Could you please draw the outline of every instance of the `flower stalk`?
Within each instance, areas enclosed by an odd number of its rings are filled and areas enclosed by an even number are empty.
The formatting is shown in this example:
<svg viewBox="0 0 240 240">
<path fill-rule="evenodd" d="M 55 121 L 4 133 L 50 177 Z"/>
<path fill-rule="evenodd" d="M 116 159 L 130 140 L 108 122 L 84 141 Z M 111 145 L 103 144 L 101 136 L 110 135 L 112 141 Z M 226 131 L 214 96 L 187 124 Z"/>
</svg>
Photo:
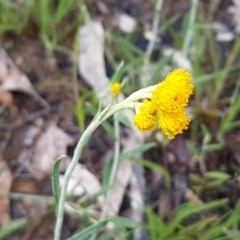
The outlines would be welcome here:
<svg viewBox="0 0 240 240">
<path fill-rule="evenodd" d="M 170 73 L 162 83 L 141 89 L 133 93 L 123 101 L 115 103 L 116 98 L 120 90 L 121 90 L 120 85 L 116 84 L 111 86 L 112 93 L 114 97 L 112 103 L 101 111 L 97 113 L 95 117 L 83 133 L 74 151 L 74 154 L 71 162 L 66 171 L 60 193 L 60 197 L 57 212 L 57 216 L 54 236 L 54 240 L 60 240 L 64 214 L 64 207 L 66 199 L 68 186 L 71 175 L 77 164 L 85 147 L 94 131 L 105 121 L 116 113 L 124 109 L 130 108 L 136 110 L 136 114 L 134 120 L 134 124 L 138 127 L 140 131 L 145 131 L 150 130 L 157 125 L 167 137 L 171 139 L 175 137 L 175 135 L 180 134 L 187 128 L 190 120 L 185 109 L 188 104 L 189 97 L 193 92 L 192 75 L 183 69 L 177 69 Z M 113 173 L 111 175 L 110 184 L 112 185 L 117 166 L 117 156 L 114 163 Z"/>
<path fill-rule="evenodd" d="M 71 162 L 65 173 L 64 179 L 60 194 L 59 205 L 57 213 L 56 226 L 55 224 L 54 240 L 60 240 L 61 238 L 61 231 L 63 222 L 64 214 L 64 207 L 67 194 L 67 190 L 70 178 L 72 173 L 76 166 L 77 165 L 82 153 L 83 149 L 89 140 L 92 134 L 98 127 L 101 123 L 99 117 L 101 117 L 100 113 L 90 124 L 82 135 L 74 151 L 74 154 Z"/>
</svg>

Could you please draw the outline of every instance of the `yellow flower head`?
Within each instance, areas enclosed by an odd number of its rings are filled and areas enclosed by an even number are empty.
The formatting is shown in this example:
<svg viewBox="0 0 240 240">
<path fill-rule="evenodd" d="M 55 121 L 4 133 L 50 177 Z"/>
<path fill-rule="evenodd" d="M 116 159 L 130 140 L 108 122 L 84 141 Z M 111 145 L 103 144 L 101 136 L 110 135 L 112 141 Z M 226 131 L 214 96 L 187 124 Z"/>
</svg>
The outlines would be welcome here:
<svg viewBox="0 0 240 240">
<path fill-rule="evenodd" d="M 189 98 L 193 92 L 192 75 L 184 69 L 177 69 L 168 74 L 165 80 L 161 83 L 153 90 L 151 99 L 142 103 L 140 110 L 135 116 L 134 120 L 134 124 L 142 131 L 146 131 L 151 129 L 157 124 L 164 134 L 170 139 L 174 138 L 175 135 L 183 133 L 183 130 L 187 129 L 190 121 L 189 117 L 185 109 L 188 104 Z"/>
<path fill-rule="evenodd" d="M 121 91 L 121 87 L 120 83 L 116 82 L 114 83 L 112 83 L 110 87 L 110 89 L 112 93 L 114 96 L 118 96 L 119 95 Z"/>
<path fill-rule="evenodd" d="M 151 129 L 155 126 L 156 122 L 155 113 L 156 113 L 156 109 L 154 105 L 153 105 L 151 101 L 146 100 L 143 103 L 140 107 L 139 112 L 135 115 L 134 120 L 134 124 L 139 127 L 140 131 L 146 131 Z"/>
<path fill-rule="evenodd" d="M 161 111 L 172 112 L 176 112 L 180 111 L 188 105 L 188 101 L 189 97 L 193 92 L 193 84 L 191 83 L 192 77 L 190 73 L 183 69 L 177 69 L 167 75 L 166 79 L 162 83 L 161 82 L 153 93 L 153 96 L 152 101 L 157 105 L 159 110 Z"/>
</svg>

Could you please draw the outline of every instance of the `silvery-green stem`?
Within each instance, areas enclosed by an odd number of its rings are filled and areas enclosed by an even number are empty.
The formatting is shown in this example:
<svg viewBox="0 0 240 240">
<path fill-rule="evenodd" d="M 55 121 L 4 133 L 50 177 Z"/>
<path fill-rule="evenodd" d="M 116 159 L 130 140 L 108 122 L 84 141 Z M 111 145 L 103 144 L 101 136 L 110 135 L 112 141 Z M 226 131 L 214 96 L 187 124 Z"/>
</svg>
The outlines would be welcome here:
<svg viewBox="0 0 240 240">
<path fill-rule="evenodd" d="M 64 179 L 61 190 L 58 209 L 56 222 L 54 236 L 54 240 L 60 240 L 63 221 L 64 215 L 64 208 L 67 192 L 68 185 L 71 175 L 79 160 L 81 156 L 83 149 L 86 145 L 93 132 L 100 126 L 102 122 L 101 120 L 103 115 L 103 111 L 93 119 L 93 120 L 84 132 L 81 137 L 74 151 L 74 154 L 71 162 L 67 169 L 65 174 Z"/>
</svg>

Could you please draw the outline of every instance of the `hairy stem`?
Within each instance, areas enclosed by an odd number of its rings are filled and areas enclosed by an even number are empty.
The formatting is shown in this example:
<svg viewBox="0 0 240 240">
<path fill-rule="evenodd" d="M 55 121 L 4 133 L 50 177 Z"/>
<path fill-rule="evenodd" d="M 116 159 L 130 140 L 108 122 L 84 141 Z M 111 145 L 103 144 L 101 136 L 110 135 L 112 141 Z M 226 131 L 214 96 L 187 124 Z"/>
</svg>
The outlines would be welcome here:
<svg viewBox="0 0 240 240">
<path fill-rule="evenodd" d="M 114 153 L 112 166 L 110 176 L 108 183 L 108 187 L 105 200 L 105 204 L 104 204 L 101 217 L 103 218 L 107 216 L 107 213 L 109 205 L 109 200 L 111 192 L 112 187 L 114 184 L 114 182 L 116 175 L 119 162 L 120 148 L 120 128 L 119 123 L 116 117 L 117 112 L 114 116 L 114 124 L 115 136 L 114 149 Z"/>
<path fill-rule="evenodd" d="M 54 240 L 60 240 L 63 221 L 64 215 L 64 208 L 67 192 L 68 184 L 72 173 L 78 162 L 83 150 L 92 134 L 102 122 L 101 123 L 102 111 L 90 124 L 84 132 L 81 137 L 74 151 L 74 154 L 71 162 L 65 174 L 60 196 L 56 222 L 54 236 Z"/>
</svg>

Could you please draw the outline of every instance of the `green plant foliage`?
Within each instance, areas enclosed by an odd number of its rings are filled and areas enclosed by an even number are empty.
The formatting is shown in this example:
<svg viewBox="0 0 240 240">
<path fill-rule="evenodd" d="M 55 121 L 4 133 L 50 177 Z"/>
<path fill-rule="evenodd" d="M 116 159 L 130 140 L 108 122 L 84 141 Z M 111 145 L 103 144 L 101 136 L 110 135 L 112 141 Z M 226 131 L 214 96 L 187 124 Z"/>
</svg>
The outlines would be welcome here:
<svg viewBox="0 0 240 240">
<path fill-rule="evenodd" d="M 22 8 L 19 8 L 19 6 L 11 0 L 4 0 L 0 1 L 0 33 L 11 32 L 18 34 L 19 34 L 24 30 L 27 25 L 28 19 L 30 14 L 32 2 L 32 0 L 27 0 L 22 3 Z"/>
<path fill-rule="evenodd" d="M 215 12 L 206 12 L 196 6 L 205 1 L 190 0 L 189 9 L 184 15 L 177 13 L 173 16 L 167 17 L 160 13 L 160 25 L 157 29 L 157 35 L 161 36 L 167 32 L 173 41 L 169 46 L 177 51 L 192 64 L 193 82 L 195 86 L 194 95 L 189 108 L 192 119 L 189 130 L 180 140 L 185 144 L 195 164 L 193 173 L 191 167 L 187 168 L 185 175 L 188 186 L 203 202 L 198 206 L 188 203 L 180 204 L 171 216 L 165 220 L 144 202 L 142 208 L 146 218 L 145 222 L 141 225 L 127 219 L 118 217 L 106 218 L 96 218 L 90 202 L 93 196 L 83 196 L 75 203 L 70 203 L 81 222 L 81 229 L 67 240 L 94 239 L 107 240 L 116 237 L 120 239 L 133 239 L 135 229 L 146 232 L 150 240 L 240 240 L 240 202 L 228 203 L 232 200 L 230 194 L 223 199 L 217 199 L 213 196 L 208 196 L 207 200 L 201 197 L 205 194 L 222 190 L 228 183 L 236 180 L 239 188 L 239 159 L 240 97 L 240 68 L 239 64 L 240 46 L 240 36 L 236 37 L 231 47 L 227 49 L 224 62 L 219 52 L 219 47 L 216 41 L 213 20 Z M 71 55 L 72 51 L 63 46 L 62 42 L 67 38 L 71 40 L 78 35 L 78 26 L 92 20 L 87 8 L 89 1 L 63 0 L 26 0 L 22 1 L 0 0 L 0 31 L 1 37 L 10 33 L 16 36 L 24 36 L 33 25 L 36 32 L 34 37 L 42 43 L 47 56 L 51 56 L 55 50 Z M 174 60 L 174 55 L 164 56 L 164 48 L 169 47 L 160 41 L 156 43 L 157 60 L 151 54 L 147 67 L 144 63 L 147 53 L 135 44 L 139 33 L 124 34 L 114 27 L 105 29 L 105 56 L 107 61 L 114 73 L 108 83 L 119 82 L 122 86 L 122 94 L 127 96 L 135 90 L 142 87 L 142 79 L 147 80 L 150 86 L 161 81 L 169 70 L 180 66 Z M 150 137 L 151 143 L 146 143 L 134 149 L 118 154 L 118 161 L 130 160 L 133 164 L 137 164 L 148 170 L 159 173 L 163 177 L 164 185 L 170 192 L 173 181 L 171 169 L 168 162 L 169 146 L 154 130 Z M 95 92 L 81 86 L 75 106 L 74 112 L 79 131 L 83 133 L 90 120 L 94 117 L 100 108 Z M 110 187 L 110 181 L 113 164 L 114 154 L 110 152 L 106 157 L 101 176 L 102 190 L 93 197 L 105 196 Z M 54 165 L 52 173 L 52 184 L 54 204 L 57 212 L 61 190 L 59 179 L 59 174 L 61 159 L 57 159 Z M 12 233 L 25 227 L 30 219 L 22 218 L 13 221 L 0 229 L 0 239 L 8 237 Z M 231 141 L 226 140 L 226 136 L 232 133 L 236 134 L 234 149 L 226 164 L 219 159 L 216 166 L 211 165 L 211 154 L 220 158 L 220 152 L 224 150 L 228 152 L 231 147 Z M 116 143 L 120 137 L 115 135 L 116 129 L 111 118 L 102 124 L 106 134 Z M 147 151 L 151 151 L 154 147 L 164 152 L 159 158 L 162 166 L 141 156 Z M 120 126 L 131 128 L 133 123 L 122 112 L 114 117 Z M 114 227 L 111 231 L 107 231 L 105 226 L 109 223 L 113 223 Z M 207 1 L 212 9 L 220 1 Z M 76 37 L 75 45 L 79 45 L 80 38 Z M 146 66 L 147 72 L 146 76 L 141 73 Z M 180 166 L 181 162 L 176 161 L 176 170 Z M 79 50 L 77 46 L 73 51 L 76 55 Z M 153 9 L 157 1 L 151 0 Z M 4 120 L 0 119 L 0 125 L 5 125 Z M 77 75 L 77 66 L 75 66 L 75 75 Z M 0 174 L 5 170 L 1 167 Z"/>
<path fill-rule="evenodd" d="M 3 227 L 1 227 L 0 232 L 0 239 L 3 239 L 7 237 L 11 234 L 21 229 L 28 224 L 30 220 L 27 218 L 21 218 L 19 219 L 13 220 L 12 222 L 7 225 Z"/>
<path fill-rule="evenodd" d="M 76 233 L 71 237 L 66 240 L 77 240 L 81 239 L 82 240 L 86 240 L 90 239 L 98 234 L 103 230 L 107 223 L 112 223 L 116 226 L 113 231 L 115 232 L 115 233 L 127 228 L 129 229 L 133 229 L 140 226 L 139 225 L 139 224 L 125 218 L 119 217 L 109 217 L 106 219 L 104 219 L 96 223 L 91 225 L 80 231 Z M 97 238 L 103 240 L 109 239 L 108 236 L 108 234 L 104 234 L 100 237 Z"/>
<path fill-rule="evenodd" d="M 57 214 L 58 205 L 59 203 L 60 193 L 60 184 L 59 180 L 60 166 L 62 160 L 62 156 L 61 158 L 57 159 L 55 163 L 54 164 L 52 174 L 52 186 L 53 194 L 55 205 L 55 210 Z"/>
<path fill-rule="evenodd" d="M 218 217 L 218 210 L 222 209 L 227 207 L 227 200 L 217 200 L 198 206 L 189 203 L 183 205 L 179 207 L 169 221 L 165 222 L 149 208 L 145 208 L 145 211 L 147 219 L 147 223 L 145 227 L 149 234 L 151 240 L 155 240 L 159 239 L 163 240 L 184 239 L 199 239 L 203 240 L 218 239 L 225 236 L 225 233 L 229 233 L 234 226 L 239 223 L 240 218 L 239 215 L 239 207 L 237 206 L 235 210 L 230 210 L 226 216 L 222 217 Z"/>
</svg>

